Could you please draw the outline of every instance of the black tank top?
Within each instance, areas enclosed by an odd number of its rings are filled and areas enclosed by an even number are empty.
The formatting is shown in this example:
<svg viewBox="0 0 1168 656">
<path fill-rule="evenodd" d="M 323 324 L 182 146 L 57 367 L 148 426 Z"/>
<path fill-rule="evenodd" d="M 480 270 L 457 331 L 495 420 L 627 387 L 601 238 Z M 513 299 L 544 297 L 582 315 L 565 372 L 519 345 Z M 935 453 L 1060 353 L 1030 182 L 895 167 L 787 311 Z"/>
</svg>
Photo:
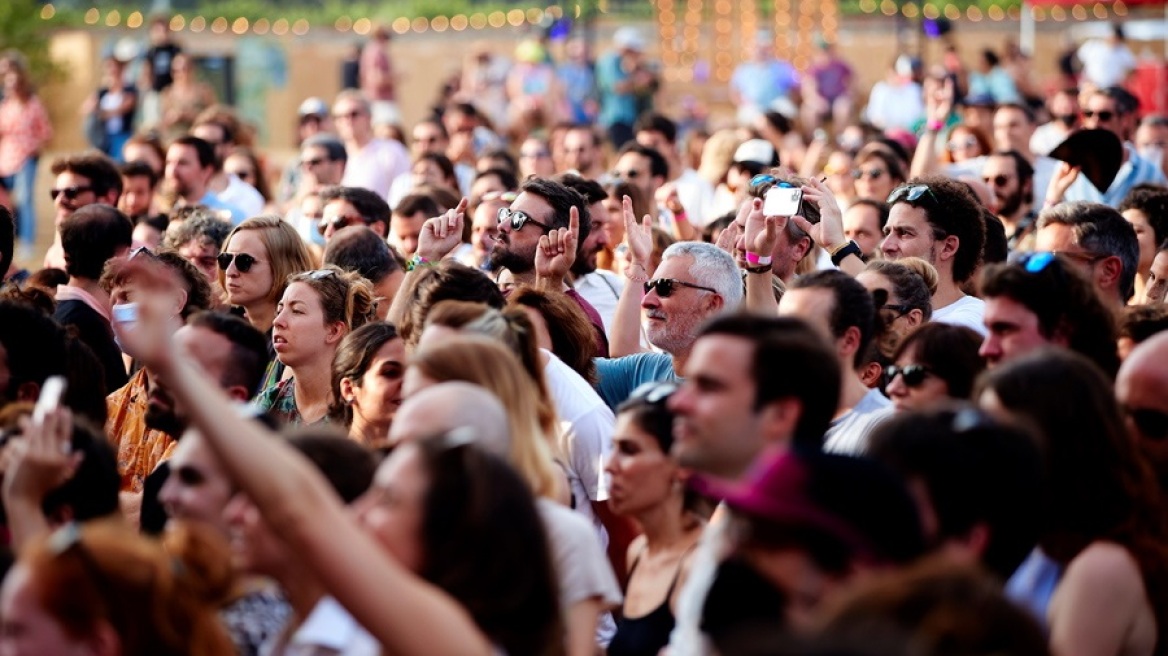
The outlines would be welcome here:
<svg viewBox="0 0 1168 656">
<path fill-rule="evenodd" d="M 607 650 L 607 656 L 655 656 L 668 644 L 670 635 L 675 625 L 675 619 L 670 604 L 685 559 L 692 547 L 682 557 L 670 585 L 664 601 L 656 608 L 647 614 L 636 618 L 626 617 L 620 622 Z M 639 552 L 630 569 L 630 580 L 638 565 L 641 554 Z"/>
</svg>

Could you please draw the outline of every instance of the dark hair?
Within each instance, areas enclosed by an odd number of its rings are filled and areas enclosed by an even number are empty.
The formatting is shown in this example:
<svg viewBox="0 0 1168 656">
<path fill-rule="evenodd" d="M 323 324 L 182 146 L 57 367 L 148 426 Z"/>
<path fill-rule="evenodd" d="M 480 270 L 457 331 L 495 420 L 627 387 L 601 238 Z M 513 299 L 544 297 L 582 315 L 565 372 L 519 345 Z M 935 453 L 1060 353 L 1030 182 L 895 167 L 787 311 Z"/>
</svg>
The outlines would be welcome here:
<svg viewBox="0 0 1168 656">
<path fill-rule="evenodd" d="M 55 175 L 68 172 L 88 178 L 96 196 L 104 196 L 111 191 L 116 191 L 119 198 L 123 189 L 122 178 L 115 163 L 108 156 L 96 151 L 88 151 L 84 153 L 71 155 L 54 160 L 51 167 L 51 172 Z"/>
<path fill-rule="evenodd" d="M 66 481 L 46 494 L 42 502 L 42 510 L 46 517 L 59 519 L 58 515 L 61 510 L 68 508 L 70 512 L 69 520 L 80 522 L 113 515 L 119 511 L 119 493 L 121 482 L 115 450 L 107 440 L 104 432 L 81 416 L 74 418 L 72 435 L 70 440 L 73 453 L 83 453 L 79 466 Z"/>
<path fill-rule="evenodd" d="M 518 179 L 514 171 L 499 167 L 491 167 L 476 173 L 474 180 L 476 182 L 481 179 L 494 176 L 498 178 L 502 186 L 509 190 L 517 189 L 519 185 Z"/>
<path fill-rule="evenodd" d="M 869 207 L 873 209 L 877 212 L 879 223 L 879 227 L 882 231 L 888 221 L 890 208 L 887 203 L 880 199 L 862 198 L 858 198 L 853 201 L 849 207 L 854 207 L 858 206 Z"/>
<path fill-rule="evenodd" d="M 411 286 L 403 286 L 398 293 L 412 300 L 397 327 L 406 344 L 415 345 L 425 324 L 426 316 L 434 305 L 443 300 L 459 300 L 483 303 L 498 310 L 505 306 L 505 300 L 497 285 L 482 271 L 448 259 L 435 266 L 424 268 L 420 275 L 416 274 Z"/>
<path fill-rule="evenodd" d="M 991 49 L 986 48 L 982 50 L 981 55 L 985 62 L 992 67 L 996 66 L 1000 63 L 1000 59 L 996 53 Z"/>
<path fill-rule="evenodd" d="M 562 651 L 562 634 L 557 587 L 548 539 L 529 487 L 505 461 L 469 443 L 452 444 L 452 439 L 444 436 L 416 442 L 430 482 L 423 503 L 421 538 L 425 558 L 420 575 L 455 598 L 493 643 L 508 654 L 541 654 Z M 498 520 L 507 517 L 507 531 L 499 531 Z"/>
<path fill-rule="evenodd" d="M 505 149 L 506 148 L 491 148 L 481 153 L 478 158 L 480 160 L 485 159 L 492 160 L 490 168 L 505 168 L 511 171 L 513 176 L 517 175 L 518 168 L 518 164 L 512 153 Z"/>
<path fill-rule="evenodd" d="M 365 188 L 334 185 L 323 189 L 318 193 L 323 205 L 335 200 L 341 200 L 350 203 L 361 216 L 367 226 L 379 221 L 388 226 L 391 211 L 387 203 L 379 194 Z"/>
<path fill-rule="evenodd" d="M 968 327 L 934 322 L 929 322 L 909 334 L 899 345 L 892 357 L 893 363 L 907 353 L 912 352 L 914 361 L 927 367 L 929 371 L 946 383 L 948 396 L 956 399 L 969 400 L 976 377 L 986 366 L 978 352 L 982 342 L 982 336 Z"/>
<path fill-rule="evenodd" d="M 205 140 L 190 134 L 181 136 L 170 143 L 170 147 L 179 146 L 188 146 L 194 148 L 201 168 L 218 168 L 218 161 L 216 157 L 214 146 Z"/>
<path fill-rule="evenodd" d="M 564 134 L 574 131 L 583 131 L 588 133 L 591 138 L 593 147 L 600 148 L 603 144 L 602 138 L 598 131 L 591 125 L 586 123 L 574 123 L 565 126 Z"/>
<path fill-rule="evenodd" d="M 574 189 L 562 183 L 550 178 L 537 178 L 533 177 L 523 182 L 520 188 L 521 193 L 529 193 L 545 200 L 553 208 L 553 213 L 548 223 L 553 228 L 566 228 L 569 224 L 571 207 L 576 207 L 579 215 L 579 243 L 583 243 L 587 238 L 591 228 L 591 220 L 588 205 L 583 196 Z"/>
<path fill-rule="evenodd" d="M 835 269 L 817 271 L 799 276 L 790 284 L 789 289 L 826 289 L 832 292 L 834 302 L 830 318 L 830 325 L 833 335 L 837 338 L 842 337 L 850 327 L 856 327 L 860 334 L 858 347 L 854 357 L 854 364 L 858 366 L 862 361 L 875 332 L 875 310 L 873 298 L 866 288 L 851 276 Z"/>
<path fill-rule="evenodd" d="M 633 129 L 634 133 L 645 132 L 655 132 L 659 133 L 671 144 L 675 144 L 677 140 L 677 127 L 676 123 L 664 115 L 656 112 L 649 111 L 641 114 L 636 120 Z"/>
<path fill-rule="evenodd" d="M 393 214 L 403 217 L 412 217 L 421 212 L 425 218 L 438 217 L 442 212 L 437 201 L 431 196 L 427 194 L 417 193 L 412 193 L 403 197 L 393 209 Z"/>
<path fill-rule="evenodd" d="M 811 183 L 808 179 L 792 175 L 783 169 L 772 169 L 768 172 L 776 181 L 749 186 L 748 193 L 751 197 L 765 199 L 767 193 L 782 182 L 797 188 Z M 821 219 L 820 209 L 816 203 L 805 202 L 800 205 L 799 214 L 813 224 L 818 224 Z M 790 241 L 796 243 L 803 239 L 810 239 L 810 235 L 796 225 L 794 221 L 787 221 L 786 231 Z"/>
<path fill-rule="evenodd" d="M 1146 217 L 1154 235 L 1154 243 L 1158 245 L 1168 238 L 1168 189 L 1161 185 L 1147 183 L 1134 186 L 1120 204 L 1118 210 L 1121 214 L 1127 210 L 1132 209 L 1141 211 Z"/>
<path fill-rule="evenodd" d="M 1060 224 L 1070 227 L 1074 237 L 1074 243 L 1091 253 L 1116 256 L 1121 260 L 1123 269 L 1119 290 L 1124 300 L 1129 299 L 1134 291 L 1134 282 L 1138 267 L 1139 248 L 1134 229 L 1117 210 L 1107 205 L 1085 202 L 1067 202 L 1046 209 L 1039 215 L 1038 226 L 1039 230 L 1051 224 Z"/>
<path fill-rule="evenodd" d="M 209 244 L 214 245 L 217 251 L 221 250 L 227 237 L 231 233 L 232 225 L 228 222 L 212 214 L 202 206 L 187 206 L 184 210 L 189 209 L 191 215 L 167 230 L 163 241 L 164 247 L 175 250 L 196 239 L 203 244 Z"/>
<path fill-rule="evenodd" d="M 320 471 L 345 504 L 350 504 L 366 492 L 372 483 L 377 466 L 377 461 L 373 453 L 355 441 L 348 439 L 343 435 L 328 429 L 301 428 L 292 430 L 285 435 L 288 445 L 301 453 Z"/>
<path fill-rule="evenodd" d="M 43 312 L 28 304 L 8 299 L 0 299 L 0 345 L 6 353 L 6 366 L 9 377 L 6 386 L 6 391 L 0 397 L 8 401 L 15 400 L 20 387 L 28 382 L 40 386 L 48 376 L 65 374 L 66 368 L 66 357 L 64 351 L 65 334 L 61 326 Z"/>
<path fill-rule="evenodd" d="M 744 314 L 717 318 L 702 329 L 698 339 L 708 336 L 722 335 L 745 339 L 754 346 L 751 375 L 755 385 L 754 409 L 759 409 L 777 399 L 794 398 L 800 401 L 802 407 L 793 438 L 795 444 L 816 450 L 821 449 L 824 435 L 837 410 L 841 384 L 841 373 L 836 356 L 819 332 L 803 321 L 792 317 L 766 317 Z M 781 361 L 783 367 L 773 366 Z"/>
<path fill-rule="evenodd" d="M 431 152 L 423 152 L 415 158 L 414 164 L 419 162 L 428 161 L 434 163 L 441 170 L 444 177 L 447 181 L 454 181 L 457 186 L 457 178 L 455 174 L 454 165 L 452 161 L 444 154 Z"/>
<path fill-rule="evenodd" d="M 12 264 L 15 256 L 15 222 L 13 214 L 8 207 L 0 204 L 0 285 L 4 284 L 3 280 Z"/>
<path fill-rule="evenodd" d="M 575 191 L 584 199 L 585 204 L 590 205 L 603 201 L 607 198 L 607 193 L 602 185 L 595 181 L 573 173 L 563 173 L 553 178 L 558 182 Z"/>
<path fill-rule="evenodd" d="M 146 162 L 139 160 L 135 160 L 122 165 L 120 169 L 120 173 L 123 178 L 144 177 L 148 179 L 150 188 L 154 189 L 159 181 L 160 177 L 158 173 Z"/>
<path fill-rule="evenodd" d="M 63 346 L 66 368 L 65 373 L 68 386 L 62 403 L 72 410 L 75 416 L 83 416 L 96 426 L 105 426 L 108 416 L 106 400 L 107 394 L 114 391 L 107 389 L 104 364 L 86 342 L 75 334 L 75 329 L 70 328 L 66 335 Z"/>
<path fill-rule="evenodd" d="M 1065 336 L 1069 348 L 1089 358 L 1112 378 L 1118 371 L 1119 361 L 1116 351 L 1116 332 L 1114 316 L 1098 297 L 1094 288 L 1074 267 L 1057 256 L 1044 269 L 1035 273 L 1028 272 L 1023 266 L 1015 264 L 996 264 L 987 266 L 983 274 L 981 289 L 985 297 L 1006 297 L 1024 306 L 1037 316 L 1039 332 L 1048 339 L 1061 335 Z"/>
<path fill-rule="evenodd" d="M 1043 528 L 1039 543 L 1046 555 L 1065 566 L 1090 544 L 1101 539 L 1116 542 L 1128 550 L 1139 565 L 1156 618 L 1166 617 L 1168 602 L 1168 538 L 1157 479 L 1125 427 L 1123 415 L 1107 377 L 1090 360 L 1066 350 L 1046 349 L 1010 361 L 987 372 L 979 381 L 976 394 L 992 391 L 1003 408 L 1033 423 L 1042 433 L 1047 472 Z"/>
<path fill-rule="evenodd" d="M 981 218 L 982 206 L 966 184 L 943 176 L 929 175 L 910 180 L 906 184 L 910 186 L 925 185 L 930 190 L 920 195 L 914 202 L 902 197 L 893 204 L 904 203 L 924 210 L 927 221 L 933 229 L 935 239 L 942 239 L 954 235 L 959 241 L 958 249 L 953 261 L 953 280 L 959 283 L 964 282 L 972 276 L 981 260 L 985 241 L 985 226 Z"/>
<path fill-rule="evenodd" d="M 1001 219 L 987 208 L 981 207 L 981 216 L 985 229 L 985 242 L 983 248 L 983 264 L 1002 262 L 1007 260 L 1010 250 L 1005 231 L 1005 226 Z"/>
<path fill-rule="evenodd" d="M 133 145 L 140 145 L 145 147 L 152 151 L 156 156 L 158 161 L 164 164 L 166 157 L 166 152 L 160 140 L 159 135 L 153 132 L 133 134 L 123 145 L 123 152 L 126 146 Z M 157 175 L 161 175 L 162 171 L 156 171 Z"/>
<path fill-rule="evenodd" d="M 1024 156 L 1016 150 L 1011 149 L 1009 150 L 998 150 L 993 152 L 990 156 L 995 157 L 1004 157 L 1013 160 L 1020 189 L 1025 189 L 1028 183 L 1033 182 L 1034 172 L 1034 168 Z"/>
<path fill-rule="evenodd" d="M 333 402 L 330 408 L 330 416 L 348 426 L 352 420 L 352 409 L 343 399 L 340 392 L 342 379 L 351 379 L 355 385 L 360 386 L 361 377 L 365 374 L 378 350 L 387 343 L 399 338 L 399 334 L 393 325 L 387 322 L 373 321 L 353 330 L 342 339 L 333 357 L 331 381 Z"/>
<path fill-rule="evenodd" d="M 1033 125 L 1037 122 L 1037 118 L 1033 108 L 1026 104 L 1021 102 L 1004 102 L 997 105 L 996 111 L 999 111 L 1003 109 L 1010 109 L 1018 111 L 1022 113 L 1029 124 Z"/>
<path fill-rule="evenodd" d="M 1159 333 L 1168 330 L 1168 305 L 1162 302 L 1149 304 L 1125 307 L 1119 322 L 1118 337 L 1131 339 L 1133 343 L 1138 344 Z"/>
<path fill-rule="evenodd" d="M 888 170 L 891 179 L 903 181 L 906 177 L 904 166 L 900 157 L 886 144 L 874 142 L 870 143 L 859 150 L 853 158 L 854 167 L 860 167 L 864 161 L 874 158 L 880 160 Z M 874 199 L 881 201 L 885 199 Z"/>
<path fill-rule="evenodd" d="M 304 140 L 301 144 L 301 150 L 308 147 L 318 147 L 326 150 L 326 155 L 330 161 L 337 161 L 346 162 L 348 158 L 347 152 L 343 144 L 338 138 L 333 135 L 325 133 L 318 133 Z"/>
<path fill-rule="evenodd" d="M 900 262 L 876 259 L 868 263 L 866 269 L 883 276 L 891 282 L 895 296 L 899 300 L 899 304 L 908 306 L 912 309 L 919 309 L 922 314 L 922 321 L 928 321 L 932 315 L 932 294 L 929 288 L 929 283 L 914 269 Z"/>
<path fill-rule="evenodd" d="M 595 385 L 598 380 L 594 358 L 596 350 L 596 330 L 579 305 L 563 293 L 539 289 L 525 285 L 512 290 L 507 299 L 508 307 L 523 307 L 532 309 L 543 316 L 551 341 L 551 351 L 589 383 Z"/>
<path fill-rule="evenodd" d="M 366 226 L 349 226 L 336 232 L 325 247 L 322 264 L 331 264 L 348 271 L 354 271 L 374 284 L 378 284 L 388 276 L 402 269 L 393 256 L 386 241 Z"/>
<path fill-rule="evenodd" d="M 661 153 L 654 149 L 633 141 L 624 145 L 619 151 L 617 155 L 617 159 L 626 154 L 633 153 L 648 158 L 650 162 L 650 176 L 667 179 L 669 175 L 668 162 Z"/>
<path fill-rule="evenodd" d="M 227 339 L 232 345 L 231 349 L 230 366 L 226 367 L 219 383 L 222 387 L 240 386 L 253 393 L 257 391 L 262 381 L 268 362 L 267 340 L 264 334 L 240 317 L 221 312 L 206 311 L 194 314 L 187 321 L 188 326 L 207 329 Z"/>
<path fill-rule="evenodd" d="M 98 280 L 106 263 L 121 251 L 131 246 L 133 225 L 127 216 L 111 205 L 93 204 L 80 208 L 64 220 L 60 226 L 61 242 L 66 264 L 66 270 L 69 276 Z"/>
<path fill-rule="evenodd" d="M 1092 95 L 1101 95 L 1111 99 L 1115 102 L 1117 112 L 1121 115 L 1129 115 L 1135 112 L 1139 109 L 1139 100 L 1132 94 L 1121 86 L 1111 86 L 1094 91 Z"/>
<path fill-rule="evenodd" d="M 109 260 L 98 283 L 107 293 L 139 274 L 165 275 L 159 268 L 164 267 L 174 272 L 180 280 L 187 297 L 184 305 L 180 312 L 184 319 L 195 312 L 208 309 L 210 305 L 212 292 L 206 277 L 186 259 L 172 250 L 165 250 L 154 253 L 142 248 L 131 259 Z"/>
</svg>

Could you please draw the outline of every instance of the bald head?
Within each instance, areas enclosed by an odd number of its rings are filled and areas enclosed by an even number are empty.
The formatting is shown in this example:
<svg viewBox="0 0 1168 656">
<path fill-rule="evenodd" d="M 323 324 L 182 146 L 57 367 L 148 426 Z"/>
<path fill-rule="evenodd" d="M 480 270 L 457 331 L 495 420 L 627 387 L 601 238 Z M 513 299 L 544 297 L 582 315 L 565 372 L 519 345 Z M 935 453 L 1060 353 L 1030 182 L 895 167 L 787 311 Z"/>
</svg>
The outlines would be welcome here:
<svg viewBox="0 0 1168 656">
<path fill-rule="evenodd" d="M 1131 351 L 1118 373 L 1116 383 L 1116 395 L 1119 402 L 1124 407 L 1129 430 L 1138 441 L 1162 479 L 1168 479 L 1168 400 L 1168 333 L 1162 332 L 1146 340 Z"/>
<path fill-rule="evenodd" d="M 464 427 L 472 427 L 475 431 L 476 440 L 484 449 L 507 458 L 510 448 L 510 426 L 506 411 L 499 400 L 490 392 L 479 386 L 464 382 L 446 382 L 424 388 L 406 399 L 396 413 L 390 430 L 389 439 L 391 444 L 416 440 Z"/>
</svg>

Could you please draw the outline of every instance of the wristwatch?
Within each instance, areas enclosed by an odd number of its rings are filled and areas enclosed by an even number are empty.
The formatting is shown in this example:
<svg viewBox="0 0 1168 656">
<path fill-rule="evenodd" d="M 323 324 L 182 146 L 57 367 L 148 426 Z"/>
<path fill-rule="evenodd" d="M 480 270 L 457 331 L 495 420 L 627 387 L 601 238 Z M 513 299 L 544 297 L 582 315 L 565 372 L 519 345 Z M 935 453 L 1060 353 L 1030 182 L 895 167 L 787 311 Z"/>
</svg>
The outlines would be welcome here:
<svg viewBox="0 0 1168 656">
<path fill-rule="evenodd" d="M 851 240 L 842 246 L 831 252 L 830 258 L 833 264 L 838 267 L 843 260 L 850 255 L 854 255 L 862 260 L 862 252 L 855 240 Z"/>
</svg>

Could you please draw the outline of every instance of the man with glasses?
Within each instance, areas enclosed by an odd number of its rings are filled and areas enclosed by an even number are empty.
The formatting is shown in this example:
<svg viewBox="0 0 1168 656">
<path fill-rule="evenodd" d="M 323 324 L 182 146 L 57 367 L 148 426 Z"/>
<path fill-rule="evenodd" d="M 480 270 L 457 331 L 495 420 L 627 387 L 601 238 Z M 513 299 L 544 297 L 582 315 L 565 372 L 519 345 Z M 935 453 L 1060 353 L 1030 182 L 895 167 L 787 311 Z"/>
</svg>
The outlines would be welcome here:
<svg viewBox="0 0 1168 656">
<path fill-rule="evenodd" d="M 338 95 L 333 106 L 333 118 L 338 134 L 344 143 L 348 156 L 348 161 L 342 180 L 343 186 L 367 188 L 387 200 L 392 182 L 398 176 L 409 172 L 410 162 L 405 146 L 396 141 L 378 138 L 374 135 L 371 121 L 369 101 L 356 90 L 345 90 Z"/>
<path fill-rule="evenodd" d="M 987 156 L 982 169 L 982 180 L 993 190 L 997 203 L 995 213 L 1005 227 L 1007 242 L 1011 250 L 1030 250 L 1033 244 L 1033 234 L 1037 217 L 1032 204 L 1034 180 L 1034 170 L 1023 154 L 1015 150 L 1000 150 Z"/>
<path fill-rule="evenodd" d="M 1161 483 L 1168 482 L 1168 369 L 1165 365 L 1168 360 L 1168 334 L 1162 333 L 1150 338 L 1132 350 L 1120 369 L 1116 381 L 1116 396 L 1126 415 L 1128 429 L 1155 470 Z"/>
<path fill-rule="evenodd" d="M 1082 202 L 1061 204 L 1043 211 L 1039 218 L 1035 244 L 1036 250 L 1057 252 L 1072 262 L 1093 284 L 1100 299 L 1114 311 L 1119 312 L 1134 292 L 1134 283 L 1139 261 L 1139 245 L 1134 229 L 1117 210 L 1102 204 Z"/>
<path fill-rule="evenodd" d="M 889 197 L 890 212 L 881 247 L 886 259 L 895 260 L 904 257 L 919 257 L 933 265 L 938 274 L 938 286 L 932 298 L 933 312 L 932 320 L 969 327 L 984 335 L 985 327 L 982 322 L 985 302 L 963 292 L 961 286 L 973 276 L 981 259 L 985 241 L 985 228 L 980 205 L 966 184 L 940 176 L 924 176 L 895 189 Z"/>
<path fill-rule="evenodd" d="M 54 222 L 56 230 L 53 243 L 45 255 L 43 267 L 64 269 L 66 265 L 61 244 L 60 227 L 63 221 L 80 208 L 90 204 L 99 203 L 117 206 L 123 189 L 123 181 L 115 163 L 105 155 L 95 152 L 89 152 L 78 155 L 70 155 L 56 160 L 52 163 L 51 170 L 55 178 L 50 194 L 55 210 Z"/>
<path fill-rule="evenodd" d="M 297 163 L 298 179 L 295 196 L 289 201 L 285 217 L 294 226 L 306 242 L 323 245 L 323 238 L 319 231 L 320 215 L 308 216 L 314 202 L 308 200 L 326 187 L 339 185 L 343 177 L 347 160 L 347 154 L 344 144 L 332 134 L 318 133 L 307 138 L 301 145 L 299 159 Z M 306 200 L 309 206 L 306 211 Z"/>
<path fill-rule="evenodd" d="M 323 204 L 322 217 L 318 226 L 319 233 L 323 236 L 326 244 L 339 229 L 355 225 L 365 225 L 383 239 L 387 237 L 391 214 L 388 204 L 377 194 L 367 189 L 343 186 L 332 186 L 321 190 L 320 195 Z"/>
<path fill-rule="evenodd" d="M 667 181 L 669 174 L 668 161 L 656 150 L 632 141 L 625 145 L 620 151 L 615 165 L 610 174 L 640 189 L 645 199 L 655 206 L 656 191 Z"/>
<path fill-rule="evenodd" d="M 1118 369 L 1116 332 L 1112 315 L 1095 293 L 1090 283 L 1076 268 L 1067 257 L 1041 251 L 1022 255 L 1010 263 L 987 265 L 982 278 L 982 292 L 986 300 L 984 318 L 987 334 L 979 352 L 990 368 L 1041 348 L 1053 346 L 1071 349 L 1089 358 L 1110 376 Z"/>
<path fill-rule="evenodd" d="M 1079 174 L 1061 196 L 1053 183 L 1048 191 L 1047 205 L 1055 204 L 1060 201 L 1088 201 L 1117 207 L 1132 189 L 1138 184 L 1149 183 L 1168 185 L 1168 180 L 1160 167 L 1161 161 L 1151 162 L 1139 155 L 1130 141 L 1139 104 L 1137 99 L 1124 89 L 1117 87 L 1109 87 L 1095 91 L 1089 96 L 1083 109 L 1083 128 L 1088 129 L 1103 129 L 1114 133 L 1123 144 L 1123 159 L 1119 171 L 1106 189 L 1097 189 L 1084 175 Z M 1064 163 L 1061 167 L 1070 166 Z"/>
<path fill-rule="evenodd" d="M 1036 154 L 1031 150 L 1030 143 L 1036 129 L 1036 121 L 1034 112 L 1029 106 L 1017 103 L 1006 103 L 998 106 L 993 118 L 993 132 L 994 146 L 997 151 L 1014 151 L 1024 158 L 1032 169 L 1031 200 L 1035 205 L 1040 205 L 1045 198 L 1047 189 L 1059 162 L 1043 154 Z M 983 178 L 987 177 L 984 168 L 987 158 L 982 156 L 983 165 L 982 174 Z"/>
<path fill-rule="evenodd" d="M 1168 174 L 1168 118 L 1162 114 L 1144 116 L 1133 136 L 1134 145 L 1140 156 L 1151 162 L 1159 164 L 1161 171 Z"/>
</svg>

